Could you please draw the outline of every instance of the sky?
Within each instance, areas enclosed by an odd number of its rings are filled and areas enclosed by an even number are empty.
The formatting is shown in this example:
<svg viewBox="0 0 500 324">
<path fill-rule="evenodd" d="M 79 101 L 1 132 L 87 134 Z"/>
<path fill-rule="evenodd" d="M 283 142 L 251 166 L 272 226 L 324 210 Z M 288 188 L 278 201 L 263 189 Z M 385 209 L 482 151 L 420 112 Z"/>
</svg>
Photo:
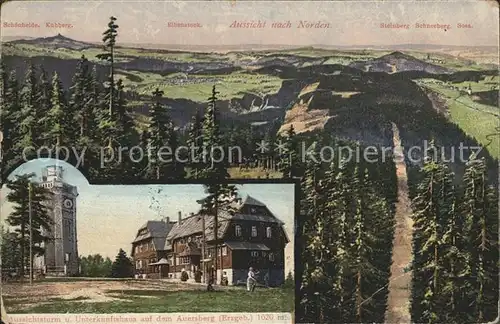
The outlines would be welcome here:
<svg viewBox="0 0 500 324">
<path fill-rule="evenodd" d="M 110 1 L 103 2 L 83 1 L 55 1 L 41 2 L 13 1 L 2 5 L 1 16 L 3 22 L 39 23 L 41 28 L 1 28 L 2 36 L 21 36 L 40 37 L 53 36 L 60 33 L 68 37 L 84 41 L 100 42 L 110 16 L 116 16 L 119 27 L 119 43 L 134 43 L 185 45 L 230 45 L 245 44 L 305 46 L 319 44 L 332 46 L 422 44 L 478 46 L 499 46 L 498 20 L 499 10 L 494 1 L 476 1 L 462 2 L 442 1 L 438 2 L 426 1 L 407 2 L 385 1 L 306 1 L 275 1 L 271 2 L 235 1 L 190 1 L 142 2 Z M 320 21 L 331 24 L 331 29 L 275 29 L 267 28 L 259 29 L 229 28 L 235 20 L 242 22 L 254 21 L 281 22 L 290 20 L 294 26 L 301 20 L 312 22 Z M 419 23 L 451 25 L 452 29 L 392 29 L 380 28 L 380 23 L 396 23 L 413 25 Z M 200 23 L 202 28 L 167 28 L 169 22 Z M 45 23 L 73 24 L 73 28 L 47 28 Z M 472 28 L 456 28 L 460 24 L 471 24 Z"/>
<path fill-rule="evenodd" d="M 130 255 L 131 249 L 131 243 L 134 239 L 139 228 L 148 220 L 160 220 L 164 217 L 168 217 L 175 222 L 178 218 L 178 211 L 182 211 L 183 217 L 199 210 L 199 204 L 195 201 L 205 196 L 203 186 L 195 185 L 90 185 L 84 176 L 75 168 L 65 162 L 51 159 L 40 159 L 27 162 L 14 171 L 10 176 L 34 172 L 40 178 L 43 167 L 51 165 L 60 165 L 65 169 L 63 177 L 67 183 L 77 186 L 79 194 L 76 205 L 77 218 L 78 247 L 80 256 L 98 253 L 113 260 L 121 247 Z M 267 205 L 273 214 L 285 223 L 285 229 L 291 241 L 286 247 L 285 252 L 287 261 L 285 271 L 293 270 L 293 264 L 294 188 L 294 184 L 245 184 L 238 187 L 239 194 L 243 196 L 247 194 Z M 12 210 L 12 204 L 5 200 L 7 190 L 4 186 L 0 193 L 0 217 L 3 222 Z M 152 204 L 152 197 L 159 201 L 159 204 Z M 157 193 L 161 187 L 161 193 Z"/>
</svg>

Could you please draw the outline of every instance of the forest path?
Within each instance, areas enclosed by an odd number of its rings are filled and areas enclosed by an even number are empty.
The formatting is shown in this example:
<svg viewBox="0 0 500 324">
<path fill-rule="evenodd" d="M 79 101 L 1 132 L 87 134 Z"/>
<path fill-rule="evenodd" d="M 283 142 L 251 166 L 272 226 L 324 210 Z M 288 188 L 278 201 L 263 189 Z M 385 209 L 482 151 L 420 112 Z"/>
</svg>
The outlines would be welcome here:
<svg viewBox="0 0 500 324">
<path fill-rule="evenodd" d="M 393 243 L 393 248 L 391 274 L 389 285 L 388 307 L 386 313 L 385 323 L 411 323 L 411 319 L 409 310 L 411 293 L 411 272 L 404 272 L 404 268 L 408 266 L 412 259 L 412 232 L 413 222 L 411 218 L 412 211 L 411 210 L 408 190 L 406 166 L 403 156 L 403 152 L 397 126 L 393 122 L 393 140 L 395 149 L 394 154 L 396 166 L 398 182 L 398 201 L 396 204 L 395 222 L 396 221 Z"/>
</svg>

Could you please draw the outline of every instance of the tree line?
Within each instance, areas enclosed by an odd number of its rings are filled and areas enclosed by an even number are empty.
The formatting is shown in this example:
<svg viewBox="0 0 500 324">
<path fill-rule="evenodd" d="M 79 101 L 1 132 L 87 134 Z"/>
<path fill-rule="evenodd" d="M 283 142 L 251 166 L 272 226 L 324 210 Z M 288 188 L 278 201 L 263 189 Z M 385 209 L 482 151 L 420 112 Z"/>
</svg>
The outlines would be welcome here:
<svg viewBox="0 0 500 324">
<path fill-rule="evenodd" d="M 473 154 L 466 164 L 463 176 L 458 179 L 437 153 L 437 148 L 433 143 L 426 153 L 426 157 L 414 189 L 411 193 L 414 225 L 413 240 L 412 286 L 411 315 L 414 321 L 429 323 L 465 323 L 494 321 L 498 312 L 498 280 L 499 258 L 498 233 L 498 192 L 495 187 L 489 184 L 487 164 L 484 158 L 478 158 Z"/>
<path fill-rule="evenodd" d="M 296 317 L 298 322 L 317 323 L 348 323 L 383 322 L 387 303 L 388 290 L 387 286 L 390 275 L 394 226 L 395 203 L 397 199 L 397 189 L 394 163 L 390 156 L 376 163 L 368 163 L 351 159 L 346 156 L 342 156 L 328 165 L 316 163 L 311 159 L 304 167 L 305 171 L 301 184 L 302 194 L 300 205 L 301 209 L 299 223 L 300 232 L 296 242 L 301 256 L 301 266 L 296 269 L 297 283 Z M 357 144 L 329 140 L 332 147 L 350 145 L 354 150 Z"/>
</svg>

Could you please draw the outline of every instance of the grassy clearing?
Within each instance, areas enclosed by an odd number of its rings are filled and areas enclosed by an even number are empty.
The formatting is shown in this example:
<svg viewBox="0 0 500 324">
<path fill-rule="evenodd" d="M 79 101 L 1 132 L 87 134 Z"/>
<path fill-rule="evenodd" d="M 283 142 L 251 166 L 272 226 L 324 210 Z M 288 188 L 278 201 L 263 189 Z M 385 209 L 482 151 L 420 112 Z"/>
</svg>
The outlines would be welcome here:
<svg viewBox="0 0 500 324">
<path fill-rule="evenodd" d="M 282 178 L 281 172 L 264 170 L 265 169 L 259 168 L 239 169 L 239 167 L 234 167 L 228 169 L 229 175 L 230 173 L 230 178 L 239 179 L 255 179 L 257 178 L 266 179 L 268 174 L 270 179 L 277 179 Z"/>
<path fill-rule="evenodd" d="M 443 95 L 447 100 L 447 105 L 452 121 L 460 126 L 467 134 L 476 138 L 479 143 L 483 145 L 489 145 L 487 149 L 493 157 L 500 158 L 500 146 L 497 138 L 490 143 L 487 136 L 491 134 L 496 134 L 496 128 L 500 126 L 498 115 L 499 111 L 497 107 L 480 104 L 472 100 L 469 96 L 465 95 L 460 96 L 460 92 L 449 88 L 443 83 L 432 83 L 427 79 L 418 81 L 425 86 Z"/>
<path fill-rule="evenodd" d="M 155 291 L 149 290 L 107 291 L 107 293 L 114 294 L 126 299 L 107 302 L 97 302 L 93 303 L 73 300 L 59 300 L 30 307 L 15 312 L 18 313 L 138 313 L 191 312 L 293 312 L 294 306 L 294 290 L 282 288 L 272 289 L 258 289 L 252 293 L 247 292 L 244 288 L 239 289 L 221 290 L 215 292 L 197 291 Z"/>
<path fill-rule="evenodd" d="M 147 73 L 135 71 L 118 72 L 118 74 L 123 81 L 125 89 L 136 92 L 141 95 L 149 95 L 158 88 L 164 92 L 164 96 L 173 99 L 186 99 L 198 102 L 205 102 L 210 97 L 213 85 L 217 83 L 220 94 L 218 99 L 227 100 L 234 98 L 241 98 L 246 93 L 253 93 L 259 95 L 272 94 L 277 92 L 281 87 L 283 80 L 277 77 L 271 76 L 263 76 L 240 71 L 225 75 L 186 75 L 182 73 L 178 73 L 166 76 L 162 76 L 154 73 Z"/>
</svg>

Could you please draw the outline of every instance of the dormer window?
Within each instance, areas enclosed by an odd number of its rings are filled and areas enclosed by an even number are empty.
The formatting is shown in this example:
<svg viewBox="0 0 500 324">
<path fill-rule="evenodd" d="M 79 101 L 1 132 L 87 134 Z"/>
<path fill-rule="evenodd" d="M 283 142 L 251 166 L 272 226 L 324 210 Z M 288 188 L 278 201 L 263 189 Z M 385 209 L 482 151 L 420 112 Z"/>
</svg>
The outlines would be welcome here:
<svg viewBox="0 0 500 324">
<path fill-rule="evenodd" d="M 235 235 L 238 237 L 242 236 L 242 230 L 240 225 L 236 225 L 235 228 Z"/>
<path fill-rule="evenodd" d="M 270 261 L 274 261 L 275 259 L 275 258 L 273 253 L 269 253 L 269 259 Z"/>
<path fill-rule="evenodd" d="M 256 226 L 252 226 L 251 231 L 251 236 L 253 237 L 257 237 L 257 228 Z"/>
<path fill-rule="evenodd" d="M 250 209 L 251 214 L 256 214 L 257 213 L 257 209 L 253 207 L 251 208 Z"/>
<path fill-rule="evenodd" d="M 267 238 L 271 238 L 272 236 L 272 229 L 271 227 L 267 227 L 266 230 L 266 236 Z"/>
</svg>

